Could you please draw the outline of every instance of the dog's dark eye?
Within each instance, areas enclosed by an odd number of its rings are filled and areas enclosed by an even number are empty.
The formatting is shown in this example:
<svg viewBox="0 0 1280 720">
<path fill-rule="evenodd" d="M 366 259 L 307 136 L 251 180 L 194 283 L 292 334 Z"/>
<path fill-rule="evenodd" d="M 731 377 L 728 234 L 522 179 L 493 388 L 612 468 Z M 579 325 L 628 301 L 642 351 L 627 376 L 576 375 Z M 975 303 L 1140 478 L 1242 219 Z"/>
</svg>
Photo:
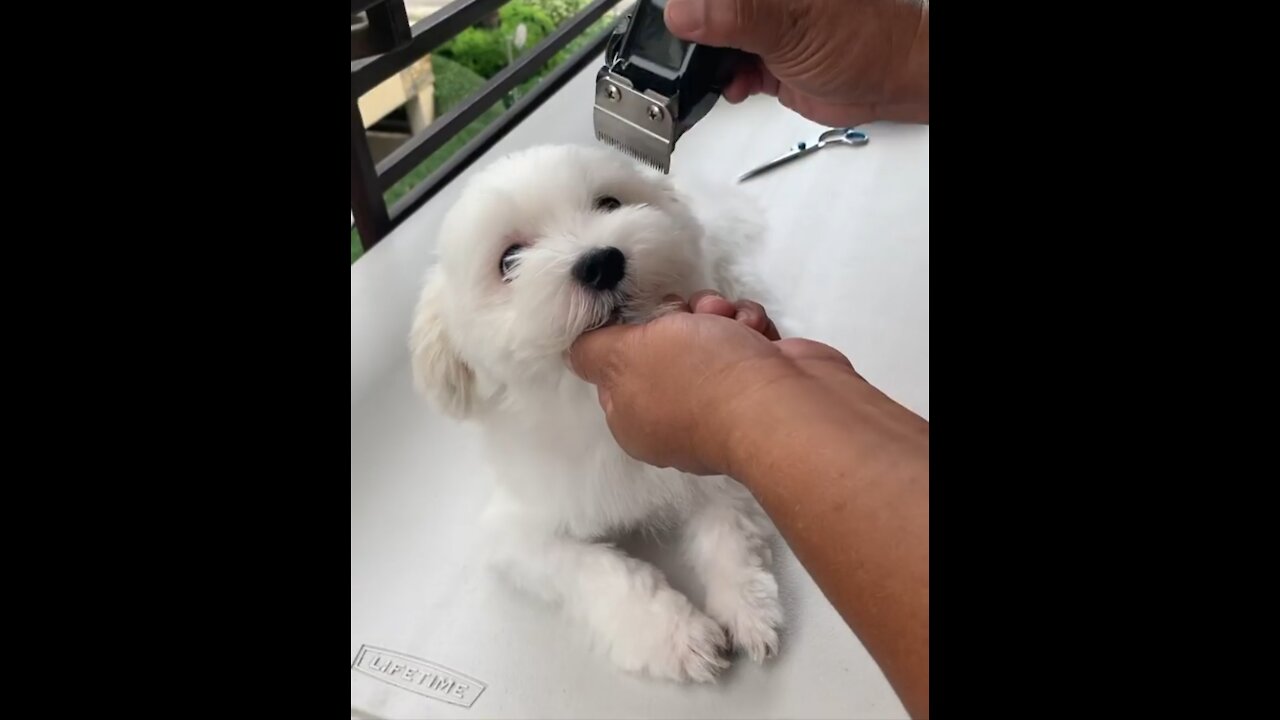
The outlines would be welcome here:
<svg viewBox="0 0 1280 720">
<path fill-rule="evenodd" d="M 500 260 L 500 271 L 503 277 L 504 281 L 509 281 L 509 275 L 519 263 L 519 252 L 523 246 L 519 245 L 512 245 L 505 250 Z"/>
<path fill-rule="evenodd" d="M 595 209 L 610 212 L 621 207 L 622 203 L 615 197 L 606 195 L 597 198 L 594 203 Z"/>
</svg>

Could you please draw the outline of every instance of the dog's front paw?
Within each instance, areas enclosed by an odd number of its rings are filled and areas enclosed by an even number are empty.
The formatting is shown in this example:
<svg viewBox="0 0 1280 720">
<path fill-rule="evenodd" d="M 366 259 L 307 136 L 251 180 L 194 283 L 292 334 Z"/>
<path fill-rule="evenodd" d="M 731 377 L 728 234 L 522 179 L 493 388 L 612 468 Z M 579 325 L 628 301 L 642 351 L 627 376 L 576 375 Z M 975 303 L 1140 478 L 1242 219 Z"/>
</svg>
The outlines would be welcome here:
<svg viewBox="0 0 1280 720">
<path fill-rule="evenodd" d="M 710 613 L 728 629 L 734 647 L 746 653 L 752 660 L 759 662 L 776 654 L 779 646 L 778 629 L 782 623 L 783 613 L 778 598 L 777 582 L 771 573 L 763 569 L 756 569 L 746 581 L 735 587 L 721 589 L 709 598 L 708 608 Z"/>
<path fill-rule="evenodd" d="M 680 593 L 670 588 L 662 588 L 650 597 L 636 597 L 618 608 L 616 631 L 611 647 L 611 658 L 622 668 L 660 678 L 681 681 L 712 682 L 720 671 L 730 665 L 724 656 L 728 645 L 724 630 L 720 624 L 698 610 Z"/>
</svg>

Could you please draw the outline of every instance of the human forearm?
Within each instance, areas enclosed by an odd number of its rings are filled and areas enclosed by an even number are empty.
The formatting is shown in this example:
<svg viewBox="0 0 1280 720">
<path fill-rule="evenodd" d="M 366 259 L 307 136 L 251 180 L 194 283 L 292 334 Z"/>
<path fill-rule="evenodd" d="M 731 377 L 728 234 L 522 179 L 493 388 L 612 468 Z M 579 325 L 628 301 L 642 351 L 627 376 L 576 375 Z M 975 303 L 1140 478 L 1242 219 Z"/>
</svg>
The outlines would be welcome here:
<svg viewBox="0 0 1280 720">
<path fill-rule="evenodd" d="M 696 474 L 730 474 L 753 491 L 811 575 L 874 656 L 914 718 L 928 715 L 928 424 L 863 381 L 845 356 L 829 346 L 799 338 L 778 339 L 762 308 L 752 308 L 756 323 L 719 300 L 704 298 L 689 312 L 674 312 L 640 326 L 612 326 L 583 335 L 570 352 L 571 368 L 596 386 L 608 425 L 619 445 L 639 461 Z"/>
<path fill-rule="evenodd" d="M 790 381 L 772 383 L 752 406 L 756 413 L 734 433 L 729 454 L 729 471 L 755 494 L 798 558 L 878 662 L 913 717 L 928 717 L 929 604 L 928 535 L 928 424 L 849 371 L 824 368 L 816 375 L 805 373 Z"/>
</svg>

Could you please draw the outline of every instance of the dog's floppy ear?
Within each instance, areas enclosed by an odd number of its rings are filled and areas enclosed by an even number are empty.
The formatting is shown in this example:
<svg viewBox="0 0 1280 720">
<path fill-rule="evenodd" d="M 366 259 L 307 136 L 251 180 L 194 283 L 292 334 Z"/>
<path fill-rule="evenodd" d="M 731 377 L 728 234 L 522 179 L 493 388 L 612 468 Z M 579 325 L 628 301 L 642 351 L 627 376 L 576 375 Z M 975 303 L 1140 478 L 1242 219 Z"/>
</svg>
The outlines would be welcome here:
<svg viewBox="0 0 1280 720">
<path fill-rule="evenodd" d="M 437 271 L 428 279 L 416 308 L 410 338 L 410 346 L 414 384 L 418 391 L 434 400 L 445 413 L 456 418 L 465 418 L 470 414 L 474 401 L 474 373 L 458 354 L 444 324 L 442 309 L 446 287 L 443 277 Z"/>
</svg>

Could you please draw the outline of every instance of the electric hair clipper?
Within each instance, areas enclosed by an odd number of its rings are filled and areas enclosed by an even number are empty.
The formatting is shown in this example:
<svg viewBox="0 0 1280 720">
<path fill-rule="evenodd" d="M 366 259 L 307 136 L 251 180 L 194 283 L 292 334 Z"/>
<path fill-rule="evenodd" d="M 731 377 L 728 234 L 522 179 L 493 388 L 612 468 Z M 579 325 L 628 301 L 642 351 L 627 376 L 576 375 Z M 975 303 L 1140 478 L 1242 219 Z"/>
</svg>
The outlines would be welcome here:
<svg viewBox="0 0 1280 720">
<path fill-rule="evenodd" d="M 593 118 L 596 137 L 664 173 L 669 172 L 671 155 L 678 140 L 715 105 L 723 89 L 732 78 L 739 51 L 694 44 L 677 39 L 667 31 L 663 17 L 666 0 L 637 0 L 634 10 L 617 27 L 607 43 L 604 66 L 597 75 Z"/>
</svg>

